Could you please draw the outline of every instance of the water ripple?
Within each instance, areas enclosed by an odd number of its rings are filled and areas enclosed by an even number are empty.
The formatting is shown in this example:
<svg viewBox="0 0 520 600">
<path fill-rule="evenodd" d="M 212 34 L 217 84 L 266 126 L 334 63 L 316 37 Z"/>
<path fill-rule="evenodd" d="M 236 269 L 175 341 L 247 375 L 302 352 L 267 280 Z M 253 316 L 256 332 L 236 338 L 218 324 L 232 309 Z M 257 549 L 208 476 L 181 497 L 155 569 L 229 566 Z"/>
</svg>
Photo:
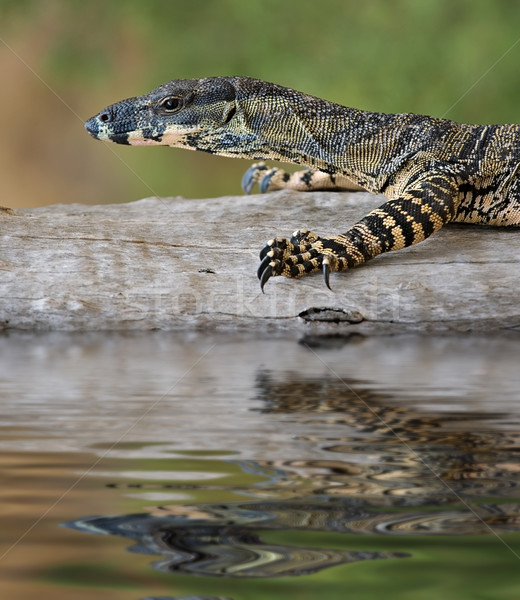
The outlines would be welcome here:
<svg viewBox="0 0 520 600">
<path fill-rule="evenodd" d="M 306 575 L 332 566 L 366 560 L 407 557 L 405 553 L 354 551 L 348 551 L 332 549 L 300 547 L 267 543 L 250 527 L 230 521 L 223 523 L 201 522 L 179 519 L 179 517 L 156 517 L 146 514 L 137 514 L 114 517 L 92 517 L 65 524 L 70 527 L 87 532 L 111 534 L 135 540 L 136 544 L 128 549 L 133 552 L 162 555 L 165 559 L 152 563 L 156 569 L 167 572 L 177 572 L 211 576 L 272 578 L 272 577 Z M 251 520 L 257 525 L 256 519 Z"/>
</svg>

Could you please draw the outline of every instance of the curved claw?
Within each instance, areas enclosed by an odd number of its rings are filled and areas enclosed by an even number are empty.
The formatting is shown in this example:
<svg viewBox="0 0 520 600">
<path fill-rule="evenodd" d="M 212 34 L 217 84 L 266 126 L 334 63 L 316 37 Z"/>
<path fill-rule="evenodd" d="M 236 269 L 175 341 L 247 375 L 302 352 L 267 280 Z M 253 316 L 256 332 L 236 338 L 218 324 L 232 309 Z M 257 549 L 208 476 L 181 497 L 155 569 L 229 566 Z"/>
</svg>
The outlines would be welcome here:
<svg viewBox="0 0 520 600">
<path fill-rule="evenodd" d="M 275 172 L 274 169 L 271 172 L 266 174 L 262 179 L 260 183 L 260 193 L 264 193 L 267 191 L 270 184 L 272 178 Z"/>
<path fill-rule="evenodd" d="M 328 289 L 332 291 L 329 281 L 330 271 L 330 266 L 329 261 L 325 258 L 324 257 L 322 266 L 324 279 L 326 285 Z"/>
<path fill-rule="evenodd" d="M 259 280 L 260 280 L 266 268 L 269 264 L 273 258 L 265 254 L 257 270 L 257 276 Z"/>
<path fill-rule="evenodd" d="M 264 287 L 267 282 L 273 274 L 273 270 L 272 265 L 268 264 L 261 275 L 260 280 L 260 284 L 262 293 L 266 293 L 264 291 Z"/>
<path fill-rule="evenodd" d="M 243 191 L 248 195 L 250 194 L 252 189 L 255 182 L 254 174 L 256 170 L 255 167 L 250 167 L 244 174 L 241 181 L 241 186 Z"/>
<path fill-rule="evenodd" d="M 265 258 L 268 253 L 269 252 L 273 249 L 273 245 L 275 242 L 275 240 L 270 240 L 262 249 L 260 252 L 259 257 L 262 261 Z"/>
<path fill-rule="evenodd" d="M 257 179 L 256 175 L 258 171 L 262 171 L 267 169 L 266 165 L 258 164 L 254 164 L 245 172 L 242 178 L 241 182 L 241 186 L 244 192 L 249 195 Z"/>
</svg>

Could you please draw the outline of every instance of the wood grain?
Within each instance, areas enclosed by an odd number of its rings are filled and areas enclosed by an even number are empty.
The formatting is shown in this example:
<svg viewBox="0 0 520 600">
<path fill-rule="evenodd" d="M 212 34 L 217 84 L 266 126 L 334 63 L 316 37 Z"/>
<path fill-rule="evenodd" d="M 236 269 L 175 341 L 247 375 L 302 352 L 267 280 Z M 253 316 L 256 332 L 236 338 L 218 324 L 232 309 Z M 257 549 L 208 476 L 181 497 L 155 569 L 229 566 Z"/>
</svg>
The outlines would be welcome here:
<svg viewBox="0 0 520 600">
<path fill-rule="evenodd" d="M 259 251 L 267 240 L 276 236 L 289 237 L 294 229 L 306 227 L 324 235 L 343 232 L 356 220 L 383 202 L 384 198 L 365 193 L 341 193 L 281 191 L 263 195 L 195 200 L 180 198 L 150 198 L 127 204 L 101 205 L 59 205 L 16 211 L 0 210 L 0 319 L 2 328 L 74 330 L 195 329 L 269 331 L 275 329 L 308 332 L 373 332 L 520 329 L 520 232 L 516 229 L 500 229 L 472 226 L 451 225 L 419 245 L 381 256 L 354 271 L 331 275 L 332 292 L 327 290 L 320 275 L 291 280 L 280 277 L 270 280 L 263 295 L 256 277 Z"/>
</svg>

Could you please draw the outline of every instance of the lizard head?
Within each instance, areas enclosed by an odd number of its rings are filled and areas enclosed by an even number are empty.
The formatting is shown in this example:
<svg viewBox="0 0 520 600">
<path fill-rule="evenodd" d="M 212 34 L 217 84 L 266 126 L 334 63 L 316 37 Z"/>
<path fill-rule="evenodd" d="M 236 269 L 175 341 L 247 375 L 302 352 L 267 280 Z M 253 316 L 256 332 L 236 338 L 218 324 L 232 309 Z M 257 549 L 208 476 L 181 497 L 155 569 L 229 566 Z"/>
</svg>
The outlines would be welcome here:
<svg viewBox="0 0 520 600">
<path fill-rule="evenodd" d="M 85 123 L 86 130 L 96 139 L 106 140 L 121 144 L 138 145 L 165 145 L 205 151 L 226 156 L 239 156 L 250 149 L 253 153 L 257 135 L 251 128 L 237 98 L 237 89 L 236 82 L 246 78 L 220 77 L 214 78 L 175 80 L 160 86 L 148 94 L 124 100 L 109 106 Z"/>
<path fill-rule="evenodd" d="M 323 125 L 323 117 L 345 110 L 344 108 L 275 84 L 248 77 L 211 77 L 199 79 L 173 80 L 142 96 L 127 99 L 109 106 L 86 122 L 85 127 L 94 138 L 128 145 L 165 145 L 203 151 L 224 156 L 253 159 L 273 159 L 312 166 L 324 170 L 332 168 L 328 153 L 323 147 L 322 138 L 328 134 Z"/>
</svg>

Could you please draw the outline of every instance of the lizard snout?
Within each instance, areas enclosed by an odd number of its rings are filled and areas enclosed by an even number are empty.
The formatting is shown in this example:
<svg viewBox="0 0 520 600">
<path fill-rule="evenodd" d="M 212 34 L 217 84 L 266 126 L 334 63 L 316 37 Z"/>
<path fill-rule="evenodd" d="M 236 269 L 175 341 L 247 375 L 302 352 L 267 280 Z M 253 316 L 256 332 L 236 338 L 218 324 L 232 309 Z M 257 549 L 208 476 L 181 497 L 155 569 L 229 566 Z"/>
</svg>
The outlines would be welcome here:
<svg viewBox="0 0 520 600">
<path fill-rule="evenodd" d="M 85 128 L 88 133 L 93 137 L 97 139 L 98 138 L 99 128 L 99 123 L 98 116 L 88 119 L 85 123 Z"/>
</svg>

